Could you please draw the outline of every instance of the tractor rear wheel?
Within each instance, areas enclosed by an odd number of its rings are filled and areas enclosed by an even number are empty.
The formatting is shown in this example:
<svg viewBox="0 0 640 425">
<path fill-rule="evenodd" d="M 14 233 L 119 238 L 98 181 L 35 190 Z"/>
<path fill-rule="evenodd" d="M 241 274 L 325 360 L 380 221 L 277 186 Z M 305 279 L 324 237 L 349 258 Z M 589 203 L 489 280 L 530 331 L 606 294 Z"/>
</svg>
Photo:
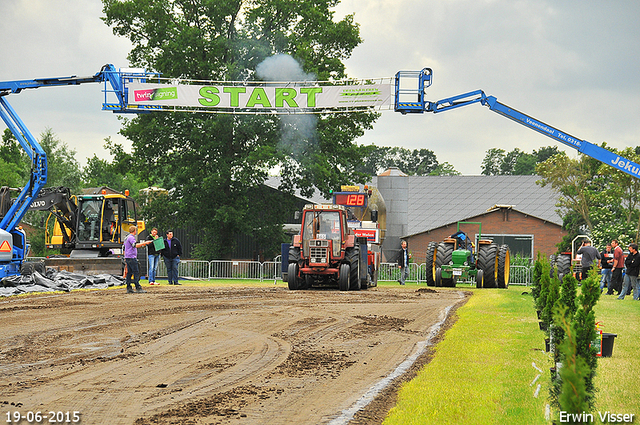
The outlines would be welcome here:
<svg viewBox="0 0 640 425">
<path fill-rule="evenodd" d="M 425 279 L 428 286 L 435 286 L 435 268 L 437 250 L 438 244 L 433 241 L 428 244 L 425 265 L 426 279 Z"/>
<path fill-rule="evenodd" d="M 509 283 L 510 269 L 510 250 L 508 245 L 504 244 L 500 246 L 498 256 L 498 263 L 497 284 L 498 288 L 504 289 L 508 288 Z"/>
<path fill-rule="evenodd" d="M 359 290 L 361 286 L 360 283 L 359 273 L 360 251 L 359 247 L 355 245 L 355 247 L 347 249 L 346 258 L 349 262 L 350 268 L 350 280 L 351 290 Z"/>
<path fill-rule="evenodd" d="M 449 265 L 452 261 L 452 254 L 454 250 L 454 243 L 440 242 L 437 247 L 437 251 L 435 257 L 436 263 L 435 268 L 439 268 L 443 265 Z M 441 278 L 441 286 L 446 287 L 455 287 L 456 281 L 452 278 Z"/>
<path fill-rule="evenodd" d="M 296 290 L 300 289 L 300 287 L 299 283 L 301 279 L 298 278 L 298 264 L 296 263 L 290 263 L 288 267 L 288 286 L 289 290 Z"/>
<path fill-rule="evenodd" d="M 350 287 L 350 265 L 348 264 L 342 264 L 340 265 L 339 274 L 339 290 L 342 291 L 348 291 Z"/>
<path fill-rule="evenodd" d="M 491 244 L 484 244 L 479 246 L 478 253 L 478 268 L 483 271 L 483 288 L 495 288 L 497 285 L 498 273 L 498 245 L 493 243 Z"/>
<path fill-rule="evenodd" d="M 558 278 L 561 282 L 565 275 L 572 273 L 571 266 L 571 255 L 561 254 L 556 257 L 556 266 L 557 270 Z"/>
</svg>

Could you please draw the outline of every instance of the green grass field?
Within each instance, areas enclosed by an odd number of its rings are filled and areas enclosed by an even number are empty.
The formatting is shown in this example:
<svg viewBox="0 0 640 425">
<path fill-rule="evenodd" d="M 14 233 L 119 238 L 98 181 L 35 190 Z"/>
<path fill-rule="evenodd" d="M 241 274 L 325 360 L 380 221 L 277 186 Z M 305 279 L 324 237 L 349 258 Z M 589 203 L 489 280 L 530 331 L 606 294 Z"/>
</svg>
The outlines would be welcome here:
<svg viewBox="0 0 640 425">
<path fill-rule="evenodd" d="M 540 331 L 531 295 L 522 295 L 528 288 L 511 286 L 508 290 L 472 290 L 473 294 L 468 303 L 457 311 L 458 319 L 455 325 L 446 332 L 444 340 L 437 345 L 435 357 L 414 379 L 403 386 L 398 397 L 398 401 L 385 420 L 384 425 L 405 424 L 539 424 L 551 423 L 545 417 L 552 362 L 550 355 L 544 352 L 544 333 Z M 603 331 L 617 334 L 611 358 L 599 358 L 596 383 L 598 389 L 596 411 L 592 412 L 596 423 L 600 423 L 598 412 L 609 412 L 617 414 L 635 414 L 634 423 L 640 423 L 640 366 L 637 358 L 640 320 L 640 302 L 628 298 L 621 302 L 612 296 L 603 296 L 596 307 L 597 320 L 604 325 Z"/>
</svg>

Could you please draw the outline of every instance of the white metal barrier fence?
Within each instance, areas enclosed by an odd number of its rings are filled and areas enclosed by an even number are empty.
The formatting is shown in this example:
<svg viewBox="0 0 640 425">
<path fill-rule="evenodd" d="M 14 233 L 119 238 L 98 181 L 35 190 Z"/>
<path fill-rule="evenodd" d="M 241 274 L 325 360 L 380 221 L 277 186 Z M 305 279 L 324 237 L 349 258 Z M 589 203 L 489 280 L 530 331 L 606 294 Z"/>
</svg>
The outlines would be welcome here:
<svg viewBox="0 0 640 425">
<path fill-rule="evenodd" d="M 262 281 L 266 280 L 279 279 L 281 274 L 281 266 L 280 262 L 237 261 L 225 260 L 202 261 L 194 260 L 181 260 L 178 267 L 178 271 L 179 277 L 185 277 L 197 279 L 254 279 Z M 159 263 L 157 277 L 167 278 L 166 266 L 162 260 Z"/>
<path fill-rule="evenodd" d="M 279 280 L 281 275 L 281 262 L 278 257 L 273 261 L 262 262 L 254 261 L 243 261 L 221 260 L 206 261 L 192 260 L 181 260 L 178 269 L 179 276 L 198 279 L 253 279 L 262 281 L 267 280 Z M 530 285 L 532 281 L 532 267 L 511 265 L 510 269 L 509 284 L 518 285 Z M 397 281 L 400 277 L 400 270 L 396 263 L 380 263 L 378 281 Z M 426 264 L 410 263 L 409 268 L 409 278 L 405 281 L 419 284 L 426 282 Z M 158 277 L 167 277 L 166 268 L 164 262 L 160 260 L 158 270 Z"/>
</svg>

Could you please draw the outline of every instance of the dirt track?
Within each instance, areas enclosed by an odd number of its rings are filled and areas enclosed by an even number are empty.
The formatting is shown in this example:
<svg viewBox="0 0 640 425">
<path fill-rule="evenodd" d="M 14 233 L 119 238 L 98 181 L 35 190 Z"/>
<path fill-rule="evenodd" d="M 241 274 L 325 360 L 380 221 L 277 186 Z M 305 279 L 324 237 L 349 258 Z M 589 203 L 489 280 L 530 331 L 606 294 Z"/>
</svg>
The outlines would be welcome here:
<svg viewBox="0 0 640 425">
<path fill-rule="evenodd" d="M 231 287 L 165 286 L 147 288 L 148 294 L 125 294 L 122 288 L 55 295 L 41 295 L 0 300 L 0 421 L 7 421 L 7 412 L 42 412 L 47 424 L 49 412 L 79 412 L 82 424 L 296 424 L 346 423 L 352 418 L 342 414 L 416 351 L 417 344 L 428 339 L 435 323 L 442 322 L 445 308 L 464 302 L 464 295 L 458 291 L 439 291 L 417 286 L 372 288 L 367 291 L 341 292 L 334 290 L 289 291 L 282 286 L 254 287 L 238 285 Z M 367 414 L 358 413 L 352 423 L 372 423 L 387 412 L 388 403 L 371 403 Z"/>
</svg>

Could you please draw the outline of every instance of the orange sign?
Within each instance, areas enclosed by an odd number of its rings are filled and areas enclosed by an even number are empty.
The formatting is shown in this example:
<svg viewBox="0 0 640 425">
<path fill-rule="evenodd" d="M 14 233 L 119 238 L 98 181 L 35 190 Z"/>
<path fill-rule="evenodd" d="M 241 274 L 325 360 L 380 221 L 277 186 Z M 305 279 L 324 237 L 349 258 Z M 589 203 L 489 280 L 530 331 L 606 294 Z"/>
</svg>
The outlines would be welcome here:
<svg viewBox="0 0 640 425">
<path fill-rule="evenodd" d="M 11 252 L 12 250 L 12 248 L 8 241 L 5 240 L 0 246 L 0 252 Z"/>
</svg>

